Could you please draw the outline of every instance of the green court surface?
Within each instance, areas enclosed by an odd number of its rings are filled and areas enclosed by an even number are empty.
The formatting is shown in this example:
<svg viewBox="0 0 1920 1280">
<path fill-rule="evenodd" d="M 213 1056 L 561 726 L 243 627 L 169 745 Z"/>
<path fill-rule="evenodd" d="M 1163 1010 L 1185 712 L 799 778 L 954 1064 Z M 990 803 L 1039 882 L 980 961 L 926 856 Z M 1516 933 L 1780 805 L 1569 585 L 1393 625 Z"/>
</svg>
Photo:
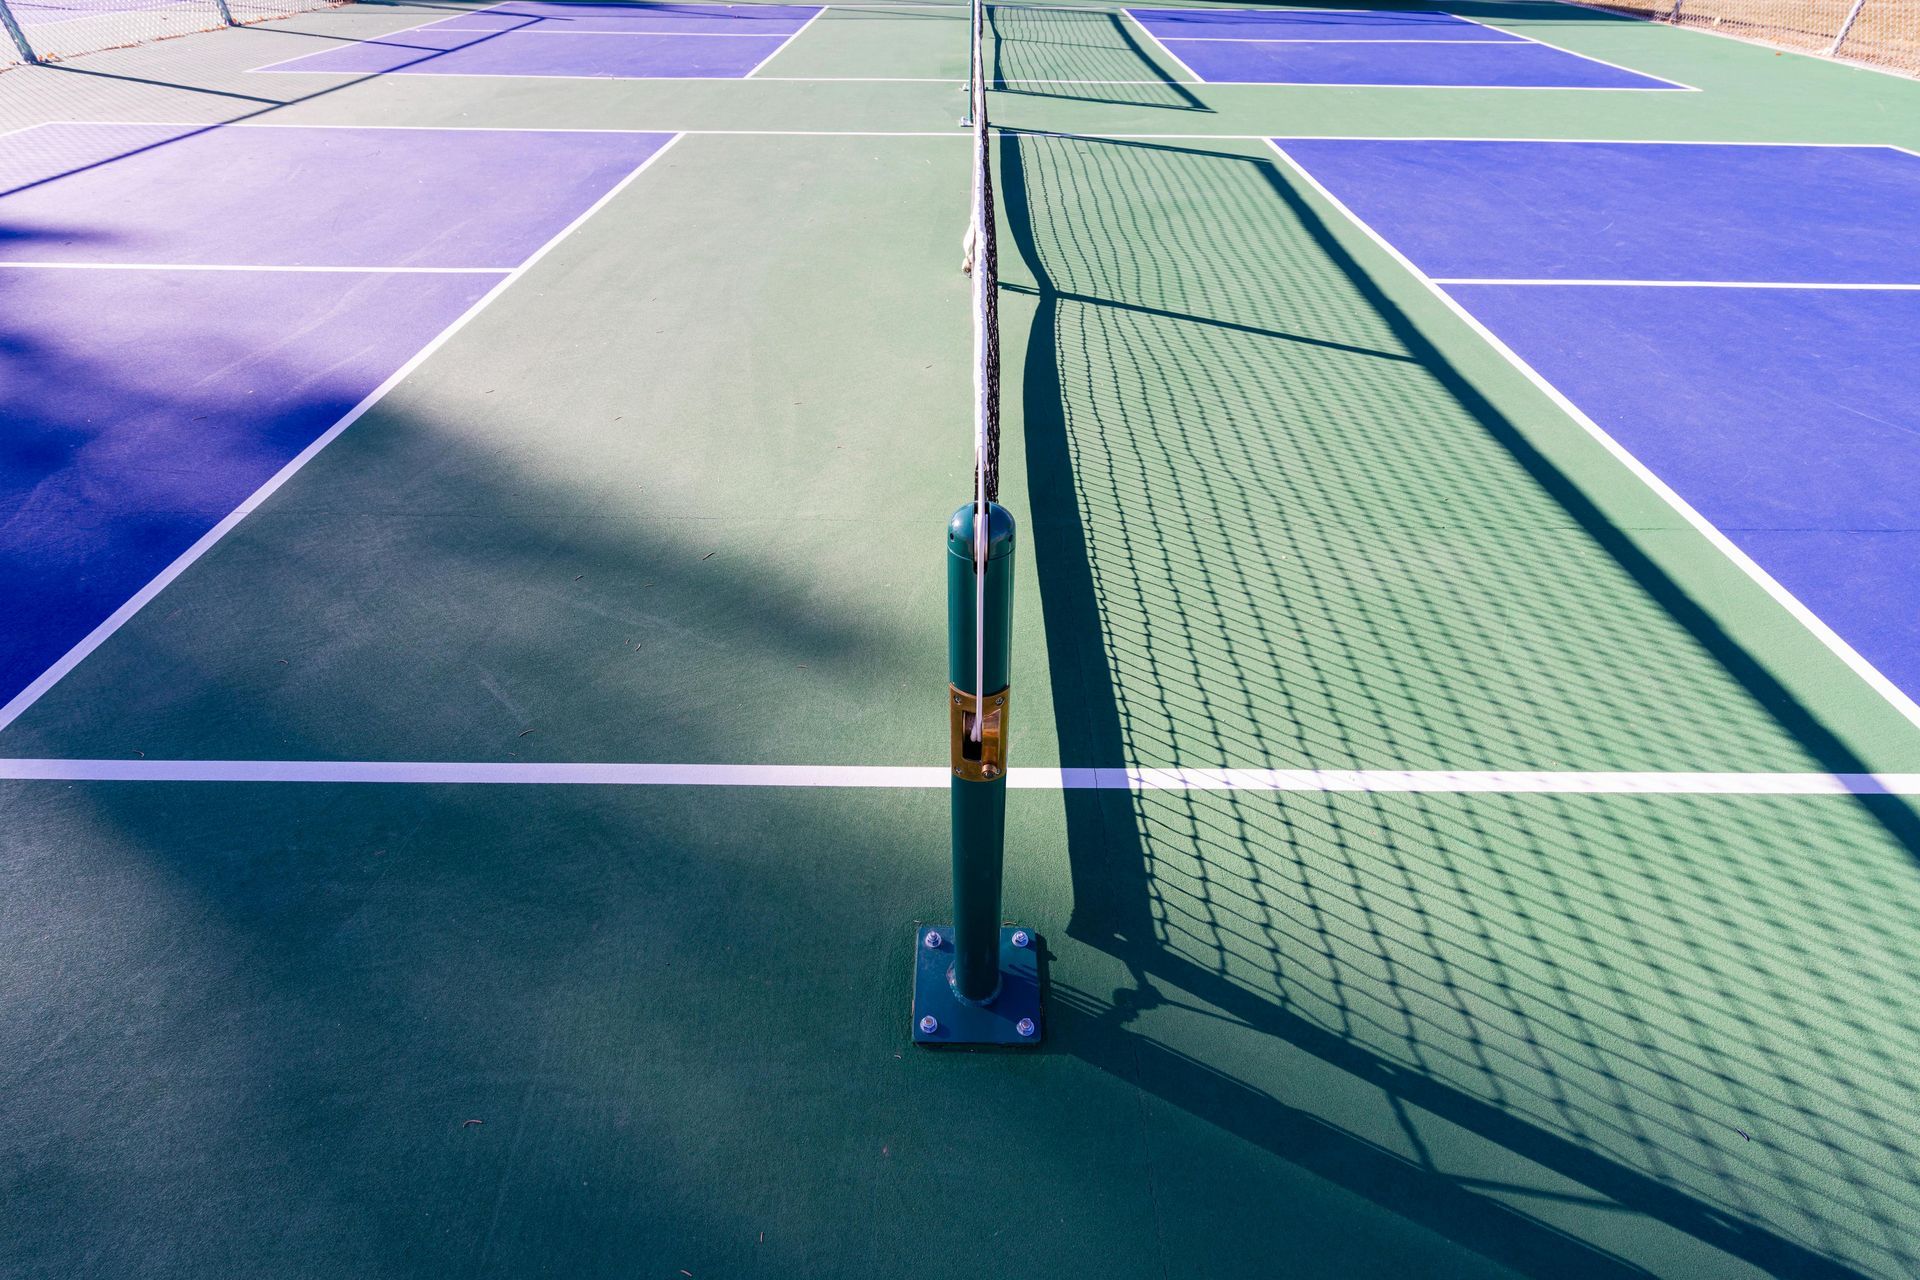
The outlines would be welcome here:
<svg viewBox="0 0 1920 1280">
<path fill-rule="evenodd" d="M 51 120 L 669 131 L 681 137 L 0 732 L 0 1146 L 0 1276 L 1910 1276 L 1920 1271 L 1920 816 L 1905 796 L 1805 781 L 1920 773 L 1920 729 L 1275 154 L 1267 136 L 1352 135 L 1920 143 L 1920 83 L 1564 5 L 1478 3 L 1456 11 L 1693 87 L 1689 94 L 1193 84 L 1111 7 L 996 5 L 990 15 L 1005 374 L 1004 501 L 1019 519 L 1013 760 L 1016 769 L 1306 770 L 1282 790 L 1015 779 L 1005 908 L 1046 940 L 1047 1041 L 1034 1053 L 926 1053 L 908 1041 L 914 925 L 948 913 L 943 529 L 971 492 L 969 283 L 958 269 L 969 173 L 963 6 L 834 6 L 752 79 L 699 81 L 251 75 L 250 67 L 419 25 L 456 5 L 364 4 L 0 74 L 0 130 Z M 796 765 L 795 786 L 336 781 L 306 766 Z M 170 781 L 169 762 L 251 762 L 260 781 Z M 932 785 L 847 786 L 850 765 L 931 768 Z M 1344 788 L 1336 771 L 1427 776 L 1415 791 Z"/>
</svg>

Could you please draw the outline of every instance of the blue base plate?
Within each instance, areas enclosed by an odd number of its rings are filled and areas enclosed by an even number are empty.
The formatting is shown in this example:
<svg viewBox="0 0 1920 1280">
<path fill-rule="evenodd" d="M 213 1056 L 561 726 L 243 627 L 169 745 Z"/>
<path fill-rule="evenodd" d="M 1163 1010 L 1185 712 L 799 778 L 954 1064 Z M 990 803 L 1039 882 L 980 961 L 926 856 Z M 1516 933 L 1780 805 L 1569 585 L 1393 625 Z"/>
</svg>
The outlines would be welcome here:
<svg viewBox="0 0 1920 1280">
<path fill-rule="evenodd" d="M 953 992 L 947 976 L 955 958 L 950 927 L 921 925 L 916 927 L 915 946 L 916 961 L 912 1026 L 914 1043 L 926 1045 L 991 1045 L 1029 1047 L 1039 1045 L 1044 1035 L 1041 1002 L 1040 959 L 1042 940 L 1029 932 L 1028 946 L 1018 947 L 1013 942 L 1016 926 L 1002 927 L 1000 947 L 1001 991 L 991 1004 L 983 1006 L 964 1003 Z M 932 1033 L 920 1030 L 921 1018 L 931 1014 L 938 1024 Z M 1022 1019 L 1032 1019 L 1033 1035 L 1021 1035 L 1017 1026 Z M 941 934 L 939 948 L 927 947 L 926 936 L 932 930 Z"/>
</svg>

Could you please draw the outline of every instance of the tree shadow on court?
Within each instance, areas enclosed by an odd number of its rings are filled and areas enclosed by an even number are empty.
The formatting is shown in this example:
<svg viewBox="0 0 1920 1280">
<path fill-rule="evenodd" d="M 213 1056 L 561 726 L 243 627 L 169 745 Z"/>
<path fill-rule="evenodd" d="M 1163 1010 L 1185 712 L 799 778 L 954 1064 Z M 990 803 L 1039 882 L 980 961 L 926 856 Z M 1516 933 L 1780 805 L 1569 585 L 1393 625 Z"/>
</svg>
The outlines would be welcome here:
<svg viewBox="0 0 1920 1280">
<path fill-rule="evenodd" d="M 906 1036 L 913 921 L 945 911 L 945 793 L 763 788 L 3 783 L 0 861 L 10 888 L 0 965 L 19 976 L 0 1012 L 0 1165 L 20 1225 L 0 1243 L 0 1271 L 219 1274 L 616 1274 L 669 1264 L 700 1273 L 1158 1275 L 1147 1172 L 1134 1165 L 1133 1083 L 1068 1059 L 915 1056 Z M 485 380 L 436 377 L 394 391 L 0 737 L 7 755 L 128 758 L 775 761 L 898 760 L 938 747 L 939 707 L 905 718 L 879 691 L 941 687 L 938 549 L 912 553 L 915 582 L 889 585 L 877 544 L 940 524 L 945 506 L 898 513 L 899 493 L 836 473 L 851 448 L 911 458 L 914 440 L 802 434 L 785 507 L 728 508 L 726 417 L 681 401 L 695 424 L 652 418 L 651 379 L 634 378 L 632 425 L 585 425 L 579 383 L 630 376 L 632 324 L 588 313 L 533 347 L 497 330 Z M 1433 1261 L 1433 1240 L 1385 1246 L 1370 1210 L 1331 1202 L 1296 1223 L 1239 1224 L 1187 1256 L 1214 1274 L 1267 1274 L 1273 1249 L 1294 1242 L 1363 1275 L 1393 1257 Z M 31 370 L 41 433 L 84 448 L 88 428 L 58 391 L 125 375 L 101 352 L 22 331 L 2 342 L 12 373 Z M 293 361 L 277 380 L 332 406 L 359 394 Z M 1248 1161 L 1239 1141 L 1210 1133 L 1203 1189 Z M 1105 1022 L 1065 992 L 1059 1034 L 1098 1043 Z M 1333 1163 L 1370 1165 L 1366 1144 L 1328 1128 L 1317 1144 Z M 590 350 L 567 379 L 545 362 L 596 341 L 622 353 L 617 372 Z M 1187 1063 L 1225 1101 L 1256 1096 L 1216 1069 Z M 957 1185 L 996 1229 L 950 1210 Z M 792 443 L 759 421 L 754 448 Z M 191 419 L 204 405 L 184 395 L 163 406 Z"/>
<path fill-rule="evenodd" d="M 942 793 L 879 794 L 851 812 L 834 790 L 0 784 L 0 860 L 9 888 L 0 954 L 10 987 L 0 1015 L 0 1176 L 9 1209 L 0 1273 L 262 1275 L 628 1274 L 673 1264 L 711 1275 L 832 1258 L 868 1275 L 909 1269 L 926 1239 L 883 1229 L 903 1213 L 947 1217 L 931 1194 L 948 1163 L 895 1118 L 836 1102 L 850 1079 L 880 1097 L 900 1073 L 913 902 L 938 900 Z M 939 688 L 938 626 L 904 637 L 893 624 L 922 610 L 838 594 L 881 573 L 873 547 L 837 522 L 783 512 L 693 509 L 727 487 L 674 469 L 696 447 L 636 388 L 627 421 L 569 425 L 540 374 L 548 349 L 502 337 L 487 380 L 446 397 L 394 392 L 3 734 L 7 755 L 169 757 L 769 760 L 784 746 L 811 764 L 824 737 L 889 760 L 940 722 L 872 724 L 875 688 Z M 156 394 L 111 353 L 51 339 L 17 310 L 0 333 L 0 377 L 11 392 L 4 444 L 47 473 L 103 437 L 74 392 L 192 421 L 227 395 L 216 381 Z M 305 419 L 365 392 L 292 357 L 272 381 L 305 392 L 273 413 Z M 597 341 L 620 350 L 571 384 L 632 372 L 631 337 L 581 316 L 573 351 Z M 831 488 L 849 452 L 878 446 L 826 432 L 806 436 L 813 477 Z M 936 572 L 944 503 L 908 515 Z M 196 514 L 154 494 L 155 521 Z M 191 489 L 188 467 L 149 480 Z M 840 1169 L 873 1184 L 848 1196 Z M 86 523 L 85 504 L 48 520 Z M 742 378 L 737 351 L 714 358 Z"/>
<path fill-rule="evenodd" d="M 1059 990 L 1053 1043 L 1448 1237 L 1536 1276 L 1631 1273 L 1603 1232 L 1584 1241 L 1549 1191 L 1477 1176 L 1495 1150 L 1762 1270 L 1786 1277 L 1908 1273 L 1920 1258 L 1907 1137 L 1920 1118 L 1901 1084 L 1903 1056 L 1920 1038 L 1912 997 L 1916 815 L 1901 799 L 1264 794 L 1083 790 L 1065 793 L 1074 897 L 1069 935 L 1122 961 L 1133 981 L 1112 994 Z M 1026 476 L 1062 756 L 1066 766 L 1867 771 L 1867 765 L 1598 500 L 1484 397 L 1354 259 L 1270 159 L 1167 145 L 1008 135 L 1000 147 L 1002 208 L 1034 284 L 1006 286 L 1033 299 L 1024 373 Z M 1189 998 L 1299 1054 L 1398 1134 L 1387 1150 L 1328 1139 L 1337 1123 L 1217 1056 L 1135 1030 L 1144 1016 Z M 1458 1128 L 1439 1148 L 1421 1113 Z"/>
</svg>

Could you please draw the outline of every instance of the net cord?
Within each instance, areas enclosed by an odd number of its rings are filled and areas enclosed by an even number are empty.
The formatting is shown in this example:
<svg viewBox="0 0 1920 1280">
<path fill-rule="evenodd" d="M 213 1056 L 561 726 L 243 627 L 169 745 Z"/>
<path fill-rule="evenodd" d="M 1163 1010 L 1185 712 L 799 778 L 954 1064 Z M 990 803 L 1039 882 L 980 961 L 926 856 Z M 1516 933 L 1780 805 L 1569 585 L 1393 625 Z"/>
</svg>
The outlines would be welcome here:
<svg viewBox="0 0 1920 1280">
<path fill-rule="evenodd" d="M 991 499 L 990 455 L 997 398 L 993 364 L 996 317 L 992 314 L 997 263 L 992 249 L 994 234 L 982 47 L 984 40 L 984 0 L 971 0 L 970 113 L 974 139 L 972 207 L 968 257 L 972 265 L 975 372 L 975 509 L 973 540 L 976 595 L 975 624 L 975 712 L 970 735 L 976 743 L 982 740 L 985 702 L 986 600 L 989 516 L 987 507 Z"/>
</svg>

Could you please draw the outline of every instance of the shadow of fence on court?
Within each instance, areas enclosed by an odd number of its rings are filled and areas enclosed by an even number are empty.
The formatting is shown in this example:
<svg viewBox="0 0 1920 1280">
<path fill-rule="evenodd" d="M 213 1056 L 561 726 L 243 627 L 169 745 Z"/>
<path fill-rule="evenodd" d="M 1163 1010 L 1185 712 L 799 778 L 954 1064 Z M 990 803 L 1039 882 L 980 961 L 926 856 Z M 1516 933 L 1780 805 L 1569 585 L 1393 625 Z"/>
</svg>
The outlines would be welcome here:
<svg viewBox="0 0 1920 1280">
<path fill-rule="evenodd" d="M 1004 213 L 1032 279 L 1035 311 L 1023 371 L 1028 490 L 1064 764 L 1373 768 L 1810 769 L 1857 773 L 1866 766 L 1587 494 L 1445 360 L 1266 158 L 1165 145 L 1010 135 L 1000 151 Z M 1900 800 L 1068 792 L 1073 936 L 1123 960 L 1137 985 L 1108 999 L 1072 995 L 1076 1049 L 1120 1073 L 1153 1047 L 1128 1042 L 1126 1023 L 1174 987 L 1395 1097 L 1737 1258 L 1782 1276 L 1909 1275 L 1920 1261 L 1911 1135 L 1920 1125 L 1901 1067 L 1918 1044 L 1914 812 Z M 1488 1198 L 1476 1216 L 1443 1205 L 1444 1164 L 1411 1183 L 1393 1161 L 1344 1165 L 1354 1190 L 1537 1275 L 1618 1272 L 1619 1260 L 1571 1247 L 1557 1261 Z M 1313 1121 L 1189 1064 L 1159 1077 L 1163 1096 L 1313 1168 Z"/>
</svg>

